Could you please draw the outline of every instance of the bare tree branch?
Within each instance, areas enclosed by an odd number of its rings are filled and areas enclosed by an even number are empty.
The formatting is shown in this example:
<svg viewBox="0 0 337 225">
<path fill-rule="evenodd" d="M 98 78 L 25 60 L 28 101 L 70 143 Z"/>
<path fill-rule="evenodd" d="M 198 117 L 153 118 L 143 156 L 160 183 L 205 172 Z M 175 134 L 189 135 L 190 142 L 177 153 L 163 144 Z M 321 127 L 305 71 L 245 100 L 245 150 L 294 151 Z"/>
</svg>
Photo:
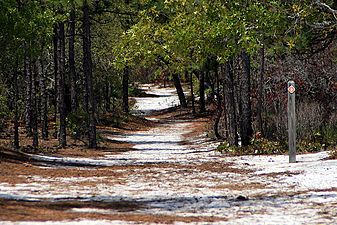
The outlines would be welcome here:
<svg viewBox="0 0 337 225">
<path fill-rule="evenodd" d="M 329 14 L 333 15 L 334 18 L 337 22 L 337 10 L 333 9 L 328 5 L 324 3 L 319 0 L 318 0 L 314 3 L 320 8 L 320 10 Z"/>
</svg>

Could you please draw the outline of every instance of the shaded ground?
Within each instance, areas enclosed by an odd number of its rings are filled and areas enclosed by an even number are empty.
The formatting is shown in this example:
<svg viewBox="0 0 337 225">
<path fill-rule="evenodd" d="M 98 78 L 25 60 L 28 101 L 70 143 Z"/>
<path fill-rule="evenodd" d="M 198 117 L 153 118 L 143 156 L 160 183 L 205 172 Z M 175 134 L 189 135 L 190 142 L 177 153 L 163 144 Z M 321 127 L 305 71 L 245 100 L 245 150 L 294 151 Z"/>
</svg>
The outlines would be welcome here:
<svg viewBox="0 0 337 225">
<path fill-rule="evenodd" d="M 300 163 L 288 164 L 287 156 L 251 156 L 227 157 L 219 154 L 213 150 L 218 143 L 210 140 L 205 132 L 210 120 L 209 116 L 193 118 L 187 111 L 175 110 L 166 110 L 160 113 L 151 110 L 173 106 L 177 100 L 173 89 L 159 89 L 147 85 L 146 90 L 151 94 L 159 93 L 160 98 L 136 98 L 138 110 L 152 121 L 152 126 L 140 126 L 137 132 L 131 130 L 133 125 L 129 124 L 129 129 L 117 129 L 104 128 L 104 135 L 109 141 L 107 146 L 96 151 L 83 149 L 79 152 L 75 149 L 67 149 L 48 156 L 27 156 L 31 160 L 24 163 L 13 159 L 0 162 L 0 220 L 0 224 L 14 224 L 40 223 L 53 224 L 52 221 L 73 224 L 92 224 L 161 223 L 236 224 L 337 224 L 337 175 L 337 162 L 332 160 L 320 160 L 327 157 L 327 152 L 298 156 Z"/>
</svg>

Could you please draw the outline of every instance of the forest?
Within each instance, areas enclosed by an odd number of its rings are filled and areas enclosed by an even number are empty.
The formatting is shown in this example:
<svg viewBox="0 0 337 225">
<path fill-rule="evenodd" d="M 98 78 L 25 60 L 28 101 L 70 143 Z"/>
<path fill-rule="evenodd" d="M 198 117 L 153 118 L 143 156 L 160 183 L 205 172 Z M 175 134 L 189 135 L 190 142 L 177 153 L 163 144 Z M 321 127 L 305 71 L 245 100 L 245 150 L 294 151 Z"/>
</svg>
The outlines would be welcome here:
<svg viewBox="0 0 337 225">
<path fill-rule="evenodd" d="M 116 118 L 126 116 L 129 110 L 128 94 L 136 89 L 139 82 L 164 81 L 173 81 L 178 93 L 181 107 L 192 106 L 192 113 L 202 113 L 206 111 L 206 105 L 213 104 L 211 111 L 214 115 L 214 137 L 226 140 L 229 146 L 238 146 L 239 138 L 244 146 L 249 146 L 255 134 L 266 138 L 267 148 L 273 148 L 271 141 L 279 141 L 281 146 L 286 139 L 286 106 L 285 85 L 288 80 L 295 80 L 297 85 L 298 137 L 306 151 L 311 143 L 312 150 L 335 145 L 337 137 L 336 124 L 336 106 L 337 82 L 335 61 L 336 9 L 337 2 L 305 1 L 190 1 L 186 0 L 164 1 L 115 1 L 101 0 L 89 1 L 43 0 L 37 1 L 7 0 L 1 2 L 0 14 L 1 28 L 1 84 L 0 89 L 1 99 L 0 128 L 3 134 L 11 134 L 13 147 L 19 149 L 19 128 L 24 125 L 25 135 L 31 137 L 31 146 L 38 147 L 39 139 L 58 138 L 60 148 L 67 146 L 67 135 L 86 139 L 89 148 L 95 148 L 97 144 L 96 126 L 106 112 Z M 189 84 L 190 92 L 186 97 L 182 90 L 181 83 Z"/>
<path fill-rule="evenodd" d="M 125 161 L 130 168 L 125 168 L 132 174 L 134 169 L 179 169 L 194 170 L 182 161 L 164 166 L 171 161 L 151 162 L 165 156 L 171 147 L 176 151 L 185 143 L 191 144 L 202 132 L 212 144 L 211 150 L 201 144 L 187 149 L 216 152 L 230 161 L 225 163 L 218 158 L 201 164 L 192 157 L 191 162 L 200 171 L 216 172 L 220 176 L 224 173 L 250 174 L 250 162 L 243 161 L 239 171 L 230 157 L 284 155 L 288 153 L 287 82 L 293 80 L 295 84 L 297 152 L 301 154 L 313 154 L 335 168 L 337 151 L 337 0 L 232 0 L 0 0 L 0 164 L 8 159 L 24 162 L 46 156 L 68 157 L 70 152 L 72 156 L 88 156 L 89 162 L 55 158 L 47 160 L 71 166 L 107 166 L 115 176 L 123 165 L 111 163 L 110 159 Z M 152 152 L 154 159 L 134 153 L 141 165 L 133 164 L 127 152 L 149 142 L 140 138 L 149 135 L 144 130 L 155 136 L 150 144 L 168 144 L 164 152 L 156 154 Z M 171 217 L 165 214 L 165 218 L 132 217 L 127 219 L 133 221 L 168 223 L 176 221 L 189 222 L 218 222 L 217 218 Z M 137 198 L 107 205 L 94 198 L 89 198 L 101 209 L 122 207 L 123 212 L 143 209 L 143 203 Z M 177 104 L 170 102 L 170 108 L 161 111 L 156 108 L 137 114 L 144 106 L 151 106 L 159 99 L 172 98 L 171 87 L 177 98 Z M 336 183 L 332 182 L 309 190 L 333 191 L 336 200 Z M 289 171 L 267 171 L 277 177 L 282 175 L 301 176 L 299 170 Z M 246 192 L 229 200 L 231 206 L 247 200 Z M 244 188 L 265 188 L 265 180 L 258 184 L 249 182 Z M 86 208 L 86 203 L 74 202 L 63 207 Z M 208 198 L 199 201 L 220 203 L 221 198 Z M 40 200 L 39 210 L 49 204 L 56 204 Z M 102 157 L 98 163 L 90 161 L 93 155 Z M 293 195 L 306 195 L 300 187 Z M 0 184 L 3 177 L 7 170 L 0 169 Z M 182 200 L 194 205 L 193 197 Z M 97 177 L 106 176 L 99 168 Z M 155 135 L 168 134 L 162 139 Z M 86 176 L 82 170 L 77 176 Z M 160 99 L 158 105 L 167 104 Z M 107 151 L 117 156 L 106 155 Z M 36 169 L 32 162 L 31 171 Z M 64 175 L 73 173 L 65 170 Z M 53 205 L 53 210 L 61 205 Z M 0 215 L 0 220 L 8 219 Z M 64 218 L 74 218 L 68 214 Z M 126 137 L 114 137 L 121 134 Z M 32 206 L 25 202 L 27 208 Z"/>
</svg>

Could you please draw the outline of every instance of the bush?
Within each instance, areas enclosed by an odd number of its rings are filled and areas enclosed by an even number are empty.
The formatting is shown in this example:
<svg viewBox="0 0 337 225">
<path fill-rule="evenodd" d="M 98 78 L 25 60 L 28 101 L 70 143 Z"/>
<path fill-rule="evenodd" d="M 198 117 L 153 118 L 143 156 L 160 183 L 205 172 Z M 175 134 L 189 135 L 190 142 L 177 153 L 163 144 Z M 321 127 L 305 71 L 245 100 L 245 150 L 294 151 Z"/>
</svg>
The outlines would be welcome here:
<svg viewBox="0 0 337 225">
<path fill-rule="evenodd" d="M 267 139 L 263 138 L 255 138 L 251 140 L 251 145 L 244 147 L 229 146 L 229 143 L 224 143 L 218 146 L 217 150 L 223 153 L 234 155 L 261 155 L 280 154 L 284 154 L 288 152 L 288 146 L 286 142 L 271 141 Z M 302 141 L 297 144 L 297 153 L 309 153 L 318 152 L 327 147 L 326 145 L 319 143 L 310 142 L 306 142 Z"/>
<path fill-rule="evenodd" d="M 333 146 L 337 145 L 337 126 L 329 126 L 324 129 L 323 128 L 322 135 L 322 143 L 329 146 Z"/>
<path fill-rule="evenodd" d="M 144 95 L 145 93 L 144 91 L 138 88 L 138 86 L 131 86 L 130 88 L 129 86 L 128 92 L 129 90 L 129 95 L 133 97 L 140 97 Z"/>
<path fill-rule="evenodd" d="M 331 148 L 331 150 L 329 152 L 329 159 L 337 159 L 337 146 L 333 147 L 335 148 Z"/>
<path fill-rule="evenodd" d="M 88 118 L 88 114 L 82 111 L 83 112 L 78 112 L 70 113 L 67 118 L 67 126 L 70 132 L 70 136 L 76 139 L 79 139 L 88 134 L 88 123 L 87 125 Z"/>
<path fill-rule="evenodd" d="M 227 153 L 233 155 L 260 155 L 279 154 L 283 154 L 287 151 L 287 147 L 285 143 L 281 143 L 276 141 L 270 141 L 264 138 L 260 138 L 258 139 L 252 139 L 251 144 L 251 145 L 244 147 L 229 146 L 229 144 L 225 143 L 219 146 L 217 150 L 223 153 Z"/>
<path fill-rule="evenodd" d="M 325 148 L 326 146 L 327 145 L 316 142 L 300 141 L 297 146 L 297 149 L 296 149 L 298 153 L 311 153 L 318 152 Z"/>
</svg>

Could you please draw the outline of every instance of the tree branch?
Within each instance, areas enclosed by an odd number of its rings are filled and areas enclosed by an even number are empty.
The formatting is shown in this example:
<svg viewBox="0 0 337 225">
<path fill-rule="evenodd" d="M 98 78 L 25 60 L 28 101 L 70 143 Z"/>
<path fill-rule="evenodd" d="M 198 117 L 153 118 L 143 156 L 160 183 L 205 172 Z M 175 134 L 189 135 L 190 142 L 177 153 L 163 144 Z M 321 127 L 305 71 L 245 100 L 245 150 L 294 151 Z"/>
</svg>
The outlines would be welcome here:
<svg viewBox="0 0 337 225">
<path fill-rule="evenodd" d="M 324 3 L 319 0 L 318 0 L 314 3 L 319 7 L 319 9 L 322 11 L 329 14 L 333 15 L 334 18 L 337 22 L 337 10 L 333 9 L 328 5 Z"/>
</svg>

